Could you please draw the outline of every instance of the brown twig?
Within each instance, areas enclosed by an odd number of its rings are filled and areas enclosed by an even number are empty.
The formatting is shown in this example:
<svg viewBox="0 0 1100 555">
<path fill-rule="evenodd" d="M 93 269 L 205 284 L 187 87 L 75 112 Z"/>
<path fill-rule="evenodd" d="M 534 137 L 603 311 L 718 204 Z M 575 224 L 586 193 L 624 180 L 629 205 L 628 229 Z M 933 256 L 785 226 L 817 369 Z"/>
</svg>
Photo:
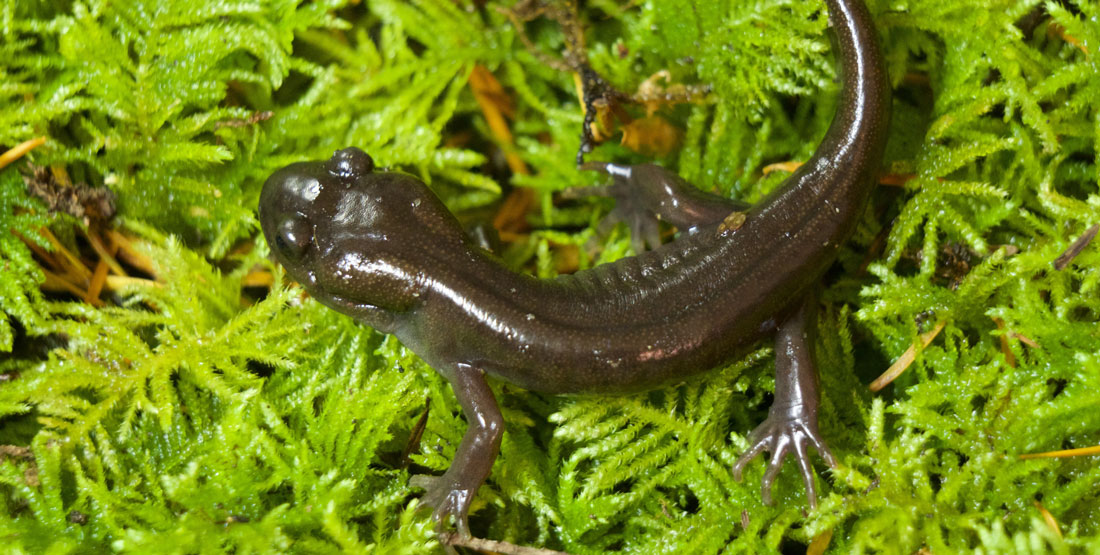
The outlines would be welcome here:
<svg viewBox="0 0 1100 555">
<path fill-rule="evenodd" d="M 401 468 L 407 468 L 411 462 L 410 455 L 416 450 L 420 443 L 424 431 L 425 431 L 430 411 L 430 397 L 425 400 L 424 409 L 413 428 L 401 457 Z"/>
<path fill-rule="evenodd" d="M 216 122 L 214 126 L 215 130 L 225 127 L 237 128 L 252 125 L 271 118 L 275 114 L 271 111 L 261 111 L 259 112 L 255 112 L 245 119 L 236 119 Z"/>
<path fill-rule="evenodd" d="M 1069 265 L 1071 261 L 1083 251 L 1091 242 L 1100 230 L 1100 223 L 1090 227 L 1063 252 L 1053 263 L 1056 270 L 1060 271 Z"/>
<path fill-rule="evenodd" d="M 565 61 L 551 57 L 543 52 L 531 41 L 524 28 L 524 22 L 536 18 L 544 12 L 545 8 L 541 6 L 534 6 L 529 1 L 520 3 L 511 9 L 500 6 L 494 6 L 497 11 L 508 17 L 525 47 L 541 63 L 558 71 L 566 72 L 573 70 Z"/>
</svg>

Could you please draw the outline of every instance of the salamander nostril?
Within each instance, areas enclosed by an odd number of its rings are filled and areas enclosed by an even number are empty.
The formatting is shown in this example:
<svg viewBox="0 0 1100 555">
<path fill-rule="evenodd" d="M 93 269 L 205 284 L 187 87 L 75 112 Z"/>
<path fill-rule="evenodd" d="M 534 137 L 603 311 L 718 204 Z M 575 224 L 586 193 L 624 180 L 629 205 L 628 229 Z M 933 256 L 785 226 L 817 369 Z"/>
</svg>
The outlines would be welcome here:
<svg viewBox="0 0 1100 555">
<path fill-rule="evenodd" d="M 331 159 L 325 164 L 327 170 L 331 173 L 340 177 L 350 177 L 370 173 L 374 167 L 374 163 L 371 157 L 367 153 L 360 149 L 355 147 L 349 147 L 344 149 L 336 151 Z"/>
</svg>

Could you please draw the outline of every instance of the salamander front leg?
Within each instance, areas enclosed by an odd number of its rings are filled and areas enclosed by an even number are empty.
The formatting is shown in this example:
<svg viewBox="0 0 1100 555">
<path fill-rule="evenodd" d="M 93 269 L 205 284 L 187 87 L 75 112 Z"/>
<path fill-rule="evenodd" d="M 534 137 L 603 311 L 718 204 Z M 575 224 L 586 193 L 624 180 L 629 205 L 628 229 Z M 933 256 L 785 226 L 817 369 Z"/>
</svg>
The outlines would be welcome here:
<svg viewBox="0 0 1100 555">
<path fill-rule="evenodd" d="M 502 417 L 494 396 L 482 371 L 465 364 L 459 364 L 443 375 L 448 379 L 468 421 L 468 428 L 457 450 L 452 464 L 442 476 L 415 476 L 409 483 L 415 487 L 420 487 L 426 490 L 420 502 L 433 508 L 433 518 L 436 522 L 437 532 L 443 532 L 449 517 L 453 517 L 455 529 L 462 537 L 470 537 L 467 516 L 472 499 L 489 474 L 499 451 L 504 426 Z"/>
<path fill-rule="evenodd" d="M 816 508 L 816 493 L 813 473 L 807 449 L 811 444 L 830 467 L 837 467 L 837 462 L 818 432 L 817 414 L 819 402 L 818 379 L 813 358 L 813 299 L 809 298 L 779 326 L 775 341 L 776 365 L 776 382 L 775 397 L 767 418 L 749 436 L 750 447 L 733 465 L 733 479 L 740 481 L 743 468 L 765 449 L 772 455 L 762 481 L 762 498 L 766 504 L 772 505 L 771 488 L 786 456 L 793 453 L 805 483 L 810 509 Z"/>
<path fill-rule="evenodd" d="M 674 173 L 654 164 L 622 165 L 603 162 L 590 162 L 582 165 L 581 169 L 599 171 L 613 177 L 609 186 L 569 189 L 564 193 L 564 197 L 597 196 L 612 197 L 616 202 L 615 207 L 600 225 L 599 233 L 606 233 L 613 224 L 624 222 L 630 228 L 635 251 L 641 253 L 646 247 L 655 248 L 661 244 L 659 222 L 663 221 L 688 234 L 694 233 L 699 227 L 721 222 L 732 213 L 747 210 L 748 205 L 703 192 Z"/>
</svg>

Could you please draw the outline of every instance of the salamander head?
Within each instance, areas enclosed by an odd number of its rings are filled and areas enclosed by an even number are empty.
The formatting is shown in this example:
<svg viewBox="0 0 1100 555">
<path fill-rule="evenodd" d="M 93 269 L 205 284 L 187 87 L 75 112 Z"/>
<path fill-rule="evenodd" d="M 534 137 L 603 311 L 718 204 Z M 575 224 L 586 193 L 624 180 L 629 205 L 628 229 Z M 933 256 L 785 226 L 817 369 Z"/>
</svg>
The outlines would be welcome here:
<svg viewBox="0 0 1100 555">
<path fill-rule="evenodd" d="M 432 253 L 463 246 L 465 239 L 459 224 L 435 195 L 423 182 L 408 174 L 375 171 L 373 160 L 362 150 L 351 147 L 336 152 L 330 160 L 296 163 L 275 172 L 265 183 L 260 197 L 259 218 L 264 235 L 276 260 L 319 301 L 342 312 L 369 320 L 368 313 L 406 311 L 413 305 L 424 286 L 423 270 L 436 263 Z"/>
</svg>

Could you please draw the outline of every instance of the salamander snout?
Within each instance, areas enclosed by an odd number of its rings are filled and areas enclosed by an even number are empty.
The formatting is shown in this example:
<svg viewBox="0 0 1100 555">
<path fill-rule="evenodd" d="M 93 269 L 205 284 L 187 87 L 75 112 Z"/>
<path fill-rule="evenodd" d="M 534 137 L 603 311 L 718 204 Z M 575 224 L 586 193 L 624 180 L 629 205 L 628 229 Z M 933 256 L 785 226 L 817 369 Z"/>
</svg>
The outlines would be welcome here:
<svg viewBox="0 0 1100 555">
<path fill-rule="evenodd" d="M 259 207 L 259 217 L 262 230 L 275 258 L 289 269 L 301 263 L 314 241 L 315 226 L 312 220 L 315 213 L 313 205 L 323 186 L 306 163 L 299 163 L 286 167 L 272 175 L 265 184 L 261 193 Z"/>
<path fill-rule="evenodd" d="M 349 197 L 357 197 L 346 190 L 366 178 L 373 178 L 374 162 L 368 154 L 359 148 L 349 147 L 335 152 L 327 161 L 303 162 L 289 165 L 273 174 L 263 186 L 259 207 L 260 222 L 268 243 L 284 266 L 302 263 L 316 241 L 316 221 L 342 217 L 341 207 Z M 368 207 L 356 205 L 359 209 Z"/>
</svg>

